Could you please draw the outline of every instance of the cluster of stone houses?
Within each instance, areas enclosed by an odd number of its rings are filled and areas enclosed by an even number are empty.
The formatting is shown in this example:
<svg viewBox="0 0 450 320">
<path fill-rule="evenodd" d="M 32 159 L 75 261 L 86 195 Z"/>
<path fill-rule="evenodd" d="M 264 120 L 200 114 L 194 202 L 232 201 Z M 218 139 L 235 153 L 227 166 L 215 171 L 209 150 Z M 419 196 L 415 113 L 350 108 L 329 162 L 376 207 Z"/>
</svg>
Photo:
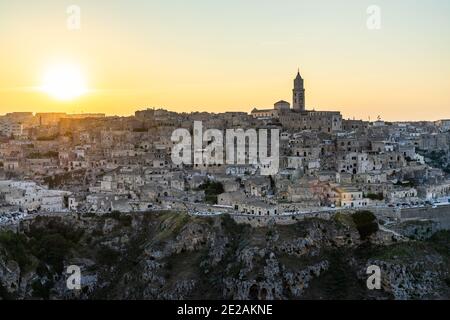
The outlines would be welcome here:
<svg viewBox="0 0 450 320">
<path fill-rule="evenodd" d="M 38 185 L 34 182 L 2 180 L 0 183 L 0 194 L 2 205 L 8 207 L 12 210 L 28 213 L 33 212 L 64 212 L 68 207 L 68 200 L 71 193 L 66 191 L 54 190 L 50 190 Z"/>
<path fill-rule="evenodd" d="M 449 165 L 450 161 L 450 136 L 447 119 L 437 122 L 407 122 L 389 123 L 381 121 L 344 120 L 339 112 L 305 110 L 303 82 L 297 76 L 294 91 L 294 110 L 287 101 L 278 101 L 273 109 L 255 109 L 249 114 L 241 112 L 228 112 L 216 114 L 203 112 L 177 113 L 161 109 L 149 109 L 138 111 L 131 117 L 108 117 L 104 115 L 81 115 L 14 113 L 2 117 L 0 123 L 20 124 L 20 132 L 0 131 L 0 206 L 26 211 L 70 211 L 78 212 L 145 211 L 157 209 L 186 210 L 193 211 L 206 205 L 212 199 L 203 186 L 210 182 L 220 184 L 223 190 L 217 195 L 216 205 L 240 215 L 282 215 L 287 213 L 312 211 L 324 208 L 358 208 L 404 204 L 416 204 L 450 195 Z M 203 127 L 224 131 L 228 129 L 276 128 L 280 130 L 279 171 L 271 176 L 261 175 L 261 168 L 254 164 L 194 165 L 175 164 L 171 157 L 174 144 L 171 137 L 173 131 L 182 128 L 193 131 L 193 121 L 202 121 Z M 441 167 L 434 166 L 438 158 Z"/>
</svg>

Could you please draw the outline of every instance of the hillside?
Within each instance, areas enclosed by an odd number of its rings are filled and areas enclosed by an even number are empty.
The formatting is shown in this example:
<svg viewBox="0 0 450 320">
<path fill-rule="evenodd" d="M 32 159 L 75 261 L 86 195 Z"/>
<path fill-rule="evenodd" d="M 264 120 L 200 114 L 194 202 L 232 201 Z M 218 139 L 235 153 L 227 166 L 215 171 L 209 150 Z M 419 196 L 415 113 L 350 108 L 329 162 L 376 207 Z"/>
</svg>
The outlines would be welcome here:
<svg viewBox="0 0 450 320">
<path fill-rule="evenodd" d="M 38 217 L 33 220 L 22 222 L 19 233 L 0 231 L 0 298 L 5 299 L 265 299 L 435 299 L 450 298 L 450 233 L 442 231 L 425 240 L 399 240 L 366 224 L 362 218 L 338 215 L 331 221 L 312 219 L 285 226 L 275 225 L 258 228 L 237 224 L 228 216 L 201 218 L 173 212 L 162 212 L 137 215 L 129 215 L 116 213 L 101 217 L 68 216 L 63 218 Z M 66 290 L 66 267 L 77 264 L 82 270 L 82 291 L 78 292 Z M 382 290 L 369 291 L 366 286 L 366 268 L 374 263 L 382 268 Z"/>
</svg>

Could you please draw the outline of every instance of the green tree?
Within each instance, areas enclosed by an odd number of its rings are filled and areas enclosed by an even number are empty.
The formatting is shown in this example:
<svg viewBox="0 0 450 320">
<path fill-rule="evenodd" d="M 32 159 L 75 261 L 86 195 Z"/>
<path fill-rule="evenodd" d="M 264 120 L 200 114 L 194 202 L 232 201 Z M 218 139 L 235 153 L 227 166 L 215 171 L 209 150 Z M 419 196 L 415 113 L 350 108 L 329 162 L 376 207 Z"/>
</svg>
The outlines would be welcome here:
<svg viewBox="0 0 450 320">
<path fill-rule="evenodd" d="M 368 211 L 361 211 L 354 213 L 352 216 L 353 222 L 354 222 L 362 240 L 364 240 L 368 239 L 371 235 L 377 232 L 379 228 L 377 220 L 375 216 L 372 212 Z"/>
<path fill-rule="evenodd" d="M 224 188 L 222 184 L 223 183 L 208 180 L 208 181 L 200 186 L 199 189 L 205 191 L 205 201 L 211 204 L 217 204 L 218 200 L 218 195 L 223 193 L 224 192 Z"/>
</svg>

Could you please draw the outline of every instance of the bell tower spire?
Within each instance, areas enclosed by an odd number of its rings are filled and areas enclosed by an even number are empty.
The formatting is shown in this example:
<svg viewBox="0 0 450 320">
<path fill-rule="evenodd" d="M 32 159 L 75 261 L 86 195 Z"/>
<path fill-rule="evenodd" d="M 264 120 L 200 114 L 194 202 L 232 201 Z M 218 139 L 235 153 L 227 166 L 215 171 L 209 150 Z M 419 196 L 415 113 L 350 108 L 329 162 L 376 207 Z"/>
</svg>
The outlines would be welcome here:
<svg viewBox="0 0 450 320">
<path fill-rule="evenodd" d="M 296 78 L 294 79 L 293 100 L 293 109 L 296 111 L 305 111 L 305 96 L 304 81 L 300 74 L 299 68 L 298 71 Z"/>
</svg>

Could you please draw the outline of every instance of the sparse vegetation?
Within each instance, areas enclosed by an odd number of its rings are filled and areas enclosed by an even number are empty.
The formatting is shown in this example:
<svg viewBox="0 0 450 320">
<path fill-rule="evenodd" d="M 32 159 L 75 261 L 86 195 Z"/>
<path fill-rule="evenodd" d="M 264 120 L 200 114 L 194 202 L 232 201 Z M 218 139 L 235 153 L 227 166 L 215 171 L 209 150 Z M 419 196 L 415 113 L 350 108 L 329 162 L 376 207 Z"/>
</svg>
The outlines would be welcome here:
<svg viewBox="0 0 450 320">
<path fill-rule="evenodd" d="M 49 151 L 45 153 L 36 152 L 32 153 L 29 154 L 27 158 L 30 159 L 45 159 L 54 158 L 58 158 L 59 154 L 57 151 Z"/>
<path fill-rule="evenodd" d="M 417 186 L 415 182 L 413 181 L 398 181 L 395 185 L 403 187 L 415 187 Z"/>
<path fill-rule="evenodd" d="M 101 246 L 97 252 L 97 256 L 98 262 L 102 265 L 112 265 L 116 264 L 119 258 L 120 254 L 120 253 L 108 247 L 104 246 Z"/>
<path fill-rule="evenodd" d="M 212 181 L 208 180 L 208 181 L 200 186 L 199 189 L 205 191 L 205 199 L 207 203 L 212 204 L 217 204 L 218 200 L 218 195 L 222 194 L 224 191 L 223 185 L 219 182 Z"/>
<path fill-rule="evenodd" d="M 383 193 L 373 194 L 374 193 L 370 193 L 366 195 L 366 197 L 372 200 L 380 200 L 380 201 L 384 200 L 384 198 Z"/>
<path fill-rule="evenodd" d="M 354 222 L 362 240 L 367 240 L 370 236 L 378 231 L 378 225 L 377 220 L 375 216 L 372 212 L 368 211 L 361 211 L 354 213 L 352 216 L 353 222 Z"/>
<path fill-rule="evenodd" d="M 349 227 L 355 227 L 355 224 L 351 215 L 339 212 L 334 215 L 334 220 L 340 223 L 338 224 L 341 225 Z"/>
<path fill-rule="evenodd" d="M 11 231 L 0 232 L 0 252 L 9 259 L 17 262 L 19 266 L 22 270 L 26 269 L 30 266 L 32 262 L 28 254 L 28 242 L 26 237 L 22 234 L 18 234 Z"/>
<path fill-rule="evenodd" d="M 113 211 L 110 213 L 108 213 L 103 216 L 106 218 L 111 218 L 119 222 L 122 227 L 130 227 L 132 224 L 132 217 L 131 215 L 122 213 L 118 211 Z"/>
<path fill-rule="evenodd" d="M 136 133 L 142 132 L 146 132 L 149 130 L 146 128 L 135 128 L 134 127 L 133 132 L 138 132 Z"/>
<path fill-rule="evenodd" d="M 44 136 L 40 136 L 35 139 L 38 141 L 51 141 L 55 140 L 60 136 L 57 134 L 53 134 L 55 135 Z"/>
</svg>

